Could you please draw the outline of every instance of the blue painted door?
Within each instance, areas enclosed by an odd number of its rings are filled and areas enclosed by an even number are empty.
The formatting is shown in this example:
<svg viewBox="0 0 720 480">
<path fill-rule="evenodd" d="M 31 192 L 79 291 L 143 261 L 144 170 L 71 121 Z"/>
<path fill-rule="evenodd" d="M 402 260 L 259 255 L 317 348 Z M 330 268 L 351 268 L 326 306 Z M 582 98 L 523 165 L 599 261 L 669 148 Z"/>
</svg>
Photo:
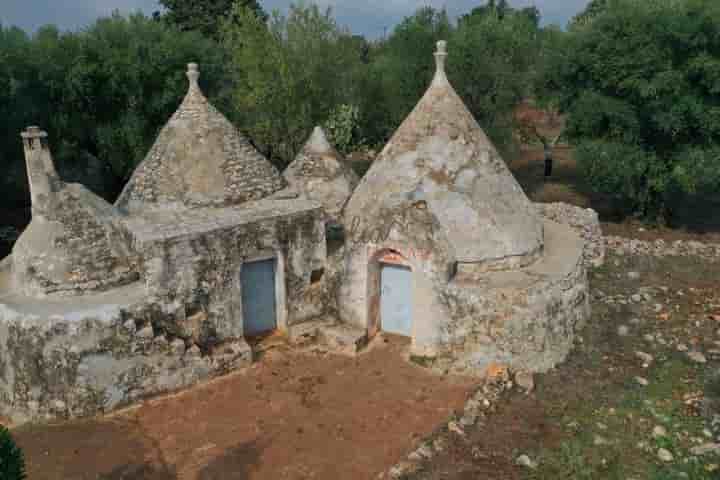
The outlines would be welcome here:
<svg viewBox="0 0 720 480">
<path fill-rule="evenodd" d="M 387 264 L 381 264 L 381 329 L 387 332 L 411 337 L 412 329 L 412 297 L 411 270 L 405 267 Z"/>
<path fill-rule="evenodd" d="M 262 334 L 276 329 L 276 302 L 275 281 L 276 259 L 267 260 L 244 263 L 241 272 L 242 304 L 243 312 L 244 334 L 250 336 Z"/>
</svg>

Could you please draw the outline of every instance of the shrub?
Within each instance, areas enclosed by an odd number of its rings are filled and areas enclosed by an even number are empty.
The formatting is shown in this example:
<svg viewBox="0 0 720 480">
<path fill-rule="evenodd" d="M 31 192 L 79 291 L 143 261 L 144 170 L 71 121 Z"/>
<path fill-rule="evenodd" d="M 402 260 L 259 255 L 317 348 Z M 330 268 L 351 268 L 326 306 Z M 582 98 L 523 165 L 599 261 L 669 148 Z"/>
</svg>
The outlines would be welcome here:
<svg viewBox="0 0 720 480">
<path fill-rule="evenodd" d="M 21 450 L 15 443 L 9 431 L 4 427 L 0 425 L 0 478 L 4 480 L 22 480 L 26 478 L 24 458 Z"/>
</svg>

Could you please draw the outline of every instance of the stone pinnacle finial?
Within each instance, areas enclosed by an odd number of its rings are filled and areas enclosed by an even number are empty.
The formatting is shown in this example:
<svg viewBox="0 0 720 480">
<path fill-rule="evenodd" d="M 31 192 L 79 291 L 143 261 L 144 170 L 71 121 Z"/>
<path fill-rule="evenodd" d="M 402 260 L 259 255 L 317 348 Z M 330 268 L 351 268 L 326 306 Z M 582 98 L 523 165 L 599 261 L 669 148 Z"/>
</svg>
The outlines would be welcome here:
<svg viewBox="0 0 720 480">
<path fill-rule="evenodd" d="M 198 87 L 198 81 L 200 74 L 199 69 L 197 63 L 188 63 L 188 69 L 186 74 L 190 83 L 190 88 Z"/>
<path fill-rule="evenodd" d="M 21 132 L 21 136 L 25 141 L 26 147 L 32 149 L 40 147 L 41 148 L 46 142 L 48 135 L 45 131 L 41 130 L 39 126 L 28 126 L 24 132 Z"/>
<path fill-rule="evenodd" d="M 445 63 L 447 56 L 447 42 L 443 40 L 437 42 L 437 50 L 434 55 L 436 59 L 437 73 L 445 73 Z"/>
</svg>

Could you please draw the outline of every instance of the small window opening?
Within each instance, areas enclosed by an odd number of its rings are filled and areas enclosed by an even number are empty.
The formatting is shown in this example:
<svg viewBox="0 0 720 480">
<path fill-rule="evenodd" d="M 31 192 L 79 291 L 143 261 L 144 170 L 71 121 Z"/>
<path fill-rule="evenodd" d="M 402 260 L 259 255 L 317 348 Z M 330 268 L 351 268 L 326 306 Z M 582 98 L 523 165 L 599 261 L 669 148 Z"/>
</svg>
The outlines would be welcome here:
<svg viewBox="0 0 720 480">
<path fill-rule="evenodd" d="M 449 274 L 449 281 L 451 281 L 457 276 L 458 270 L 458 262 L 454 262 L 450 265 Z"/>
<path fill-rule="evenodd" d="M 323 268 L 312 271 L 311 276 L 311 283 L 314 284 L 319 282 L 322 278 L 324 274 L 324 268 Z"/>
</svg>

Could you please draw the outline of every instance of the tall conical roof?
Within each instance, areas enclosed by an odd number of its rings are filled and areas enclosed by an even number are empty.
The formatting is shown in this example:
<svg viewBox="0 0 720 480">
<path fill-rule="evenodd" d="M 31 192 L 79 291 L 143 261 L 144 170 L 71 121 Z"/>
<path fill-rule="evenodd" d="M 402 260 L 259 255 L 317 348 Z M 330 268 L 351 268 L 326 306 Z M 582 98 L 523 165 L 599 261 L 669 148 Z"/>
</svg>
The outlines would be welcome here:
<svg viewBox="0 0 720 480">
<path fill-rule="evenodd" d="M 343 208 L 359 181 L 358 177 L 346 163 L 339 153 L 331 145 L 321 127 L 316 127 L 309 139 L 295 159 L 288 167 L 283 174 L 289 185 L 304 196 L 322 204 L 328 216 L 332 219 L 338 221 Z"/>
<path fill-rule="evenodd" d="M 422 200 L 437 222 L 454 258 L 459 262 L 478 263 L 500 261 L 514 257 L 528 256 L 539 252 L 543 244 L 542 224 L 536 211 L 488 138 L 448 81 L 445 72 L 446 42 L 439 42 L 436 57 L 437 71 L 429 89 L 386 146 L 356 189 L 345 210 L 345 223 L 352 226 L 357 238 L 377 238 L 362 232 L 372 231 L 374 225 L 387 222 L 387 215 Z"/>
<path fill-rule="evenodd" d="M 126 211 L 135 212 L 148 208 L 170 207 L 226 206 L 264 198 L 281 189 L 284 183 L 279 173 L 222 114 L 211 105 L 201 91 L 198 84 L 199 72 L 196 64 L 190 63 L 188 67 L 189 90 L 180 106 L 163 129 L 145 159 L 136 170 L 117 201 L 117 206 Z"/>
</svg>

